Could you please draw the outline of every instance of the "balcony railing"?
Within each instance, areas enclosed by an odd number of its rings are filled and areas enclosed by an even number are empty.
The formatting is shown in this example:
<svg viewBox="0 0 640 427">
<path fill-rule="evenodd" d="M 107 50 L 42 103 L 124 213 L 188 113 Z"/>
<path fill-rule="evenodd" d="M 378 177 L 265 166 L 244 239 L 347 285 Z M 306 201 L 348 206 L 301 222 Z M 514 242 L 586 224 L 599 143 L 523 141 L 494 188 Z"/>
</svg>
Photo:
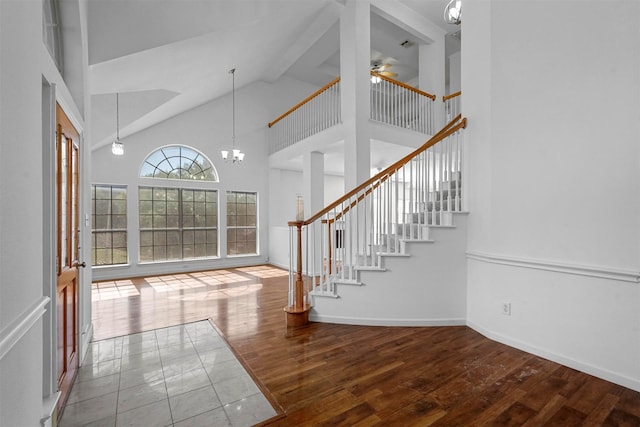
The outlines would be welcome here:
<svg viewBox="0 0 640 427">
<path fill-rule="evenodd" d="M 445 118 L 448 122 L 461 113 L 461 91 L 460 91 L 444 96 L 442 98 L 445 108 Z"/>
<path fill-rule="evenodd" d="M 420 90 L 372 71 L 370 95 L 371 105 L 371 120 L 428 134 L 434 134 L 434 115 L 433 104 L 436 96 Z"/>
<path fill-rule="evenodd" d="M 377 73 L 371 71 L 370 96 L 370 119 L 379 122 L 431 135 L 435 129 L 433 104 L 436 96 L 425 92 Z M 269 136 L 269 153 L 273 154 L 319 132 L 341 123 L 340 77 L 337 77 L 267 125 L 270 129 Z"/>
<path fill-rule="evenodd" d="M 269 138 L 269 155 L 290 146 L 301 140 L 333 126 L 341 122 L 340 77 L 337 77 L 326 85 L 268 124 L 270 129 Z"/>
</svg>

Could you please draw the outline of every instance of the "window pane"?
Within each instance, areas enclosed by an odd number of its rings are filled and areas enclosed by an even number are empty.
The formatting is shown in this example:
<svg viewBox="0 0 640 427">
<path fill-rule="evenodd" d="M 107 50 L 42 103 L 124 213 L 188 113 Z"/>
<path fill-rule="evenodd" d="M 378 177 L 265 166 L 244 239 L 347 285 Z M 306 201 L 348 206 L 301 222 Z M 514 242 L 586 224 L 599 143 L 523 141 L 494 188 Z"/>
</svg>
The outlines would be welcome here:
<svg viewBox="0 0 640 427">
<path fill-rule="evenodd" d="M 139 200 L 152 200 L 152 198 L 153 192 L 151 188 L 140 188 L 139 191 Z"/>
<path fill-rule="evenodd" d="M 179 213 L 179 204 L 176 200 L 176 202 L 167 202 L 166 209 L 167 214 L 172 215 L 178 215 Z"/>
<path fill-rule="evenodd" d="M 125 214 L 126 212 L 126 200 L 115 200 L 113 201 L 112 202 L 112 213 L 115 214 Z"/>
<path fill-rule="evenodd" d="M 168 231 L 166 234 L 166 241 L 167 245 L 179 245 L 180 243 L 180 232 L 178 231 Z"/>
<path fill-rule="evenodd" d="M 167 228 L 179 228 L 179 216 L 176 215 L 166 216 L 167 222 Z"/>
<path fill-rule="evenodd" d="M 128 262 L 127 257 L 127 252 L 126 248 L 115 248 L 113 251 L 113 263 L 116 264 L 124 264 Z"/>
<path fill-rule="evenodd" d="M 153 257 L 153 248 L 154 247 L 151 246 L 147 247 L 141 247 L 140 250 L 140 261 L 145 262 L 149 262 L 154 260 Z"/>
<path fill-rule="evenodd" d="M 167 250 L 166 255 L 167 259 L 182 259 L 181 250 L 180 251 L 180 246 L 174 245 L 170 246 L 167 246 Z"/>
<path fill-rule="evenodd" d="M 112 187 L 112 199 L 115 200 L 126 200 L 126 188 L 122 187 Z"/>
<path fill-rule="evenodd" d="M 153 238 L 154 246 L 166 246 L 167 242 L 167 235 L 165 231 L 154 231 L 153 234 Z"/>
<path fill-rule="evenodd" d="M 153 228 L 166 228 L 166 216 L 154 216 L 153 219 Z"/>
<path fill-rule="evenodd" d="M 109 215 L 95 215 L 94 228 L 94 230 L 103 230 L 110 229 L 111 227 L 111 216 Z"/>
<path fill-rule="evenodd" d="M 154 249 L 153 254 L 153 260 L 166 260 L 167 258 L 167 246 L 154 246 L 153 249 Z"/>
<path fill-rule="evenodd" d="M 153 191 L 153 200 L 156 201 L 161 201 L 166 200 L 166 196 L 167 190 L 163 188 L 154 188 Z"/>
<path fill-rule="evenodd" d="M 151 214 L 153 211 L 153 203 L 150 201 L 145 201 L 141 200 L 139 203 L 139 210 L 140 214 Z"/>
<path fill-rule="evenodd" d="M 198 257 L 205 257 L 206 255 L 206 245 L 204 244 L 196 244 L 195 247 L 195 256 Z"/>
<path fill-rule="evenodd" d="M 195 257 L 195 253 L 194 244 L 183 244 L 183 258 L 187 259 L 188 258 L 193 258 Z"/>
<path fill-rule="evenodd" d="M 153 226 L 153 217 L 150 215 L 140 215 L 139 224 L 141 229 L 145 229 L 152 228 Z"/>
<path fill-rule="evenodd" d="M 140 246 L 143 247 L 148 246 L 152 246 L 153 244 L 153 232 L 147 231 L 145 231 L 140 233 Z"/>
</svg>

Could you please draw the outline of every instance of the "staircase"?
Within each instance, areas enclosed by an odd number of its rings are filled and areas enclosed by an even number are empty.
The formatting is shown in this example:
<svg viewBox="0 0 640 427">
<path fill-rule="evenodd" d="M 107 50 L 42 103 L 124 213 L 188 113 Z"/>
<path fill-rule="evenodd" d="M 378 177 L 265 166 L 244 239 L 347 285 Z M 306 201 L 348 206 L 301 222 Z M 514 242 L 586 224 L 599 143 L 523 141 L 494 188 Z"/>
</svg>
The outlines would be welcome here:
<svg viewBox="0 0 640 427">
<path fill-rule="evenodd" d="M 290 292 L 287 312 L 308 312 L 311 320 L 340 323 L 376 325 L 439 325 L 464 324 L 466 301 L 465 281 L 466 217 L 464 210 L 462 165 L 463 142 L 462 133 L 467 121 L 459 115 L 422 146 L 342 197 L 305 221 L 290 222 L 292 255 L 290 269 Z"/>
</svg>

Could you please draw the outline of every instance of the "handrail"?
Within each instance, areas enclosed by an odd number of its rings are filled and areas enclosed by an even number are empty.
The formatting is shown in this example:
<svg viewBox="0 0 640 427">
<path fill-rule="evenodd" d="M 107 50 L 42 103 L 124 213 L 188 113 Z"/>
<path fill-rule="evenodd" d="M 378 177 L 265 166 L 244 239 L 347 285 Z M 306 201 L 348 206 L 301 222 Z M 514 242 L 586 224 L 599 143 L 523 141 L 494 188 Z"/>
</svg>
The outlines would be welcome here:
<svg viewBox="0 0 640 427">
<path fill-rule="evenodd" d="M 450 122 L 421 146 L 395 163 L 389 166 L 374 176 L 353 189 L 306 220 L 302 221 L 296 221 L 288 222 L 288 226 L 301 226 L 310 224 L 327 213 L 332 209 L 359 192 L 361 190 L 378 180 L 386 179 L 385 175 L 389 175 L 409 162 L 413 157 L 444 139 L 462 128 L 466 128 L 466 118 L 462 118 L 461 113 Z"/>
<path fill-rule="evenodd" d="M 460 91 L 447 95 L 444 95 L 442 98 L 442 100 L 443 102 L 449 99 L 451 99 L 461 95 L 462 92 Z"/>
<path fill-rule="evenodd" d="M 380 79 L 385 80 L 396 85 L 404 88 L 408 90 L 419 94 L 434 100 L 436 99 L 436 95 L 427 93 L 416 88 L 399 81 L 393 79 L 383 75 L 374 71 L 369 72 L 373 76 L 379 77 Z"/>
<path fill-rule="evenodd" d="M 340 75 L 319 89 L 315 92 L 304 99 L 286 112 L 281 115 L 272 122 L 268 123 L 268 127 L 270 128 L 281 120 L 295 111 L 329 88 L 335 84 L 340 81 Z"/>
</svg>

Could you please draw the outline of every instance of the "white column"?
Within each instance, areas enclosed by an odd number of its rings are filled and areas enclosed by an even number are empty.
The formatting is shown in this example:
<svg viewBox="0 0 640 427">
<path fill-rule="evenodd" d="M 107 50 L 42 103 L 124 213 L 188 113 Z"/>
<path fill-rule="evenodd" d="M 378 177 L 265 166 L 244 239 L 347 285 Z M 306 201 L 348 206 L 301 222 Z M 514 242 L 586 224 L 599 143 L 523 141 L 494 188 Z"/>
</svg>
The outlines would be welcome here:
<svg viewBox="0 0 640 427">
<path fill-rule="evenodd" d="M 305 219 L 316 213 L 324 207 L 324 153 L 313 151 L 315 152 L 305 152 L 303 160 L 303 177 L 304 201 Z"/>
<path fill-rule="evenodd" d="M 341 75 L 341 104 L 342 118 L 345 130 L 344 152 L 345 172 L 345 191 L 349 191 L 369 178 L 370 162 L 369 118 L 370 112 L 369 74 L 370 70 L 370 0 L 346 0 L 346 4 L 340 19 L 340 53 Z"/>
<path fill-rule="evenodd" d="M 449 61 L 449 84 L 448 93 L 444 95 L 446 95 L 457 92 L 461 90 L 461 51 L 451 54 L 448 59 Z"/>
<path fill-rule="evenodd" d="M 435 38 L 433 42 L 429 44 L 420 44 L 419 49 L 419 86 L 420 90 L 436 95 L 436 99 L 434 103 L 434 119 L 436 125 L 434 131 L 438 131 L 444 124 L 444 107 L 441 96 L 446 95 L 445 90 L 445 40 L 444 33 Z"/>
</svg>

